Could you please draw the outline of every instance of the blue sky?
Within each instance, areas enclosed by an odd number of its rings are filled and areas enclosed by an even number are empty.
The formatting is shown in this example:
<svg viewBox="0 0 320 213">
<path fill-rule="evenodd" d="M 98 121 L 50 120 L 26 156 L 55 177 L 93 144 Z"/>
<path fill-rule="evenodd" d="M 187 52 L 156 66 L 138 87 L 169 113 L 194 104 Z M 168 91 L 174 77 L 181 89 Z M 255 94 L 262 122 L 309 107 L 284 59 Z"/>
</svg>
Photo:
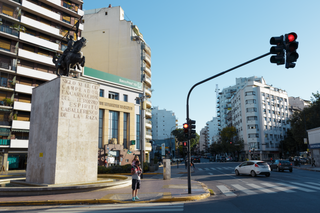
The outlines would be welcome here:
<svg viewBox="0 0 320 213">
<path fill-rule="evenodd" d="M 152 50 L 152 86 L 153 92 L 151 100 L 153 106 L 172 111 L 176 114 L 181 126 L 186 120 L 186 100 L 187 94 L 191 87 L 198 82 L 268 52 L 271 46 L 269 42 L 271 37 L 283 35 L 292 32 L 296 32 L 298 36 L 299 47 L 297 51 L 300 55 L 295 68 L 290 69 L 270 63 L 270 55 L 264 58 L 196 87 L 190 95 L 190 116 L 196 123 L 198 133 L 212 117 L 216 116 L 216 98 L 215 89 L 217 83 L 220 90 L 236 83 L 234 78 L 256 76 L 263 76 L 267 83 L 279 88 L 286 90 L 289 96 L 299 97 L 309 100 L 313 93 L 318 92 L 320 76 L 319 67 L 320 46 L 318 40 L 320 33 L 320 15 L 319 11 L 320 1 L 316 0 L 301 1 L 297 0 L 272 0 L 264 1 L 244 0 L 240 1 L 236 0 L 223 1 L 207 0 L 192 1 L 188 0 L 141 0 L 137 1 L 127 0 L 84 0 L 84 10 L 106 7 L 110 4 L 122 7 L 125 13 L 125 18 L 137 25 L 145 40 Z"/>
</svg>

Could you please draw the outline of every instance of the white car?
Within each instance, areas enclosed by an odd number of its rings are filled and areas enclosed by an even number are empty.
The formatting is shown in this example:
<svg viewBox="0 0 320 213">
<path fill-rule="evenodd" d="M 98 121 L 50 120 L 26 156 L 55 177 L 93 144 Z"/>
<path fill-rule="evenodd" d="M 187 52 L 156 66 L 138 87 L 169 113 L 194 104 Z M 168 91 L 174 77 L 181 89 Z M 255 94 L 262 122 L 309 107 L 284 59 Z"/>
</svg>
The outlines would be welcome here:
<svg viewBox="0 0 320 213">
<path fill-rule="evenodd" d="M 238 175 L 244 174 L 253 176 L 254 177 L 257 175 L 264 175 L 269 178 L 271 170 L 269 165 L 266 162 L 257 160 L 253 160 L 251 161 L 247 161 L 242 163 L 235 168 L 235 174 Z"/>
</svg>

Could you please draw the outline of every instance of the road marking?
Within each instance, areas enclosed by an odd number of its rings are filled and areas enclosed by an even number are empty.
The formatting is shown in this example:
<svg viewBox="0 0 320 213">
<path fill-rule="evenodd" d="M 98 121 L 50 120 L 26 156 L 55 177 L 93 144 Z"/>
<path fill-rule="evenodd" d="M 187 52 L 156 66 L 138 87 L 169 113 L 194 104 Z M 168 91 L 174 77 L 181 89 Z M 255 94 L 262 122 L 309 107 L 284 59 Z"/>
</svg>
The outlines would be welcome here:
<svg viewBox="0 0 320 213">
<path fill-rule="evenodd" d="M 216 168 L 211 168 L 212 170 L 216 170 Z"/>
<path fill-rule="evenodd" d="M 218 167 L 215 169 L 221 170 L 223 168 Z"/>
<path fill-rule="evenodd" d="M 208 173 L 210 175 L 214 175 L 212 173 Z"/>
<path fill-rule="evenodd" d="M 242 186 L 238 184 L 233 184 L 232 186 L 245 193 L 249 195 L 257 194 L 257 193 Z"/>
<path fill-rule="evenodd" d="M 205 170 L 209 170 L 209 168 L 204 168 Z"/>
<path fill-rule="evenodd" d="M 277 190 L 282 191 L 289 193 L 296 192 L 294 191 L 284 187 L 278 186 L 268 183 L 261 183 L 261 184 L 271 188 L 273 188 Z"/>
<path fill-rule="evenodd" d="M 318 186 L 320 186 L 320 184 L 311 182 L 306 182 L 306 183 Z"/>
<path fill-rule="evenodd" d="M 203 169 L 201 168 L 197 168 L 201 171 L 203 171 Z"/>
<path fill-rule="evenodd" d="M 283 183 L 278 183 L 278 184 L 286 186 L 292 189 L 296 189 L 307 192 L 316 192 L 314 190 L 306 189 L 305 189 L 301 187 L 291 185 Z"/>
<path fill-rule="evenodd" d="M 229 196 L 237 196 L 237 195 L 230 191 L 226 186 L 222 185 L 217 185 L 217 186 L 224 195 Z"/>
<path fill-rule="evenodd" d="M 251 187 L 259 190 L 266 193 L 276 193 L 274 191 L 267 189 L 266 189 L 255 184 L 246 184 L 249 185 Z"/>
<path fill-rule="evenodd" d="M 228 167 L 228 169 L 232 169 L 233 171 L 234 167 Z"/>
<path fill-rule="evenodd" d="M 319 190 L 320 190 L 320 187 L 312 186 L 306 185 L 308 184 L 303 184 L 295 182 L 291 182 L 289 183 L 293 184 L 305 187 L 314 189 Z"/>
</svg>

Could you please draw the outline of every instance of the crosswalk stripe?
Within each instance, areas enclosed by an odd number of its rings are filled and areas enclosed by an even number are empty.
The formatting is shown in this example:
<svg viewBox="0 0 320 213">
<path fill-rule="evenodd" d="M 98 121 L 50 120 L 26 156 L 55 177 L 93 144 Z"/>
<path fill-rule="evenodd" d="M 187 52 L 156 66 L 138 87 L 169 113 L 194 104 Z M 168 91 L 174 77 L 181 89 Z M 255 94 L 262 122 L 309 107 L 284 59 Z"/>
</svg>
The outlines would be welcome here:
<svg viewBox="0 0 320 213">
<path fill-rule="evenodd" d="M 261 183 L 261 184 L 271 188 L 273 188 L 277 190 L 282 191 L 289 193 L 296 192 L 294 191 L 284 187 L 278 186 L 268 183 Z"/>
<path fill-rule="evenodd" d="M 209 168 L 204 168 L 205 170 L 209 170 Z"/>
<path fill-rule="evenodd" d="M 232 169 L 233 171 L 234 167 L 228 167 L 228 169 Z"/>
<path fill-rule="evenodd" d="M 274 191 L 261 187 L 255 184 L 246 184 L 253 188 L 257 189 L 266 193 L 276 193 Z"/>
<path fill-rule="evenodd" d="M 306 183 L 318 186 L 320 186 L 320 184 L 311 182 L 306 182 Z"/>
<path fill-rule="evenodd" d="M 291 182 L 289 183 L 297 185 L 310 188 L 318 190 L 320 190 L 320 187 L 312 186 L 308 186 L 310 185 L 295 182 Z"/>
<path fill-rule="evenodd" d="M 233 184 L 232 186 L 245 193 L 249 195 L 257 194 L 257 193 L 242 186 L 238 184 Z"/>
<path fill-rule="evenodd" d="M 314 190 L 306 189 L 304 189 L 304 188 L 292 185 L 283 183 L 278 183 L 278 184 L 286 186 L 292 189 L 296 189 L 307 192 L 316 192 Z"/>
<path fill-rule="evenodd" d="M 212 173 L 208 173 L 210 175 L 214 175 Z"/>
<path fill-rule="evenodd" d="M 211 168 L 213 170 L 217 170 L 215 168 Z"/>
<path fill-rule="evenodd" d="M 224 195 L 229 196 L 237 196 L 237 195 L 230 191 L 226 186 L 222 185 L 217 185 L 217 186 Z"/>
<path fill-rule="evenodd" d="M 219 167 L 215 168 L 220 170 L 223 169 Z"/>
<path fill-rule="evenodd" d="M 201 168 L 197 168 L 201 171 L 203 171 L 203 169 Z"/>
</svg>

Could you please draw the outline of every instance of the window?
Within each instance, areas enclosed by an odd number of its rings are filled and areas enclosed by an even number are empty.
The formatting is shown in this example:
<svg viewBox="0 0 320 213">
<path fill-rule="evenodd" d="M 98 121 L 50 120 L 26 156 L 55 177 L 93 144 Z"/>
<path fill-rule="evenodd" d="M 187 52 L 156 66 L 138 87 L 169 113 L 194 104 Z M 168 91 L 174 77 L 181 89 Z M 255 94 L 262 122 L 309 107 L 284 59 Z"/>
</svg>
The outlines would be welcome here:
<svg viewBox="0 0 320 213">
<path fill-rule="evenodd" d="M 4 5 L 2 7 L 2 13 L 7 15 L 13 17 L 14 9 L 14 8 Z"/>
<path fill-rule="evenodd" d="M 247 121 L 257 120 L 257 116 L 248 116 L 247 119 Z"/>
<path fill-rule="evenodd" d="M 254 95 L 255 95 L 255 92 L 253 91 L 248 91 L 250 92 L 246 92 L 245 95 L 245 96 Z"/>
<path fill-rule="evenodd" d="M 114 138 L 117 139 L 118 139 L 118 124 L 119 116 L 119 112 L 113 111 L 109 111 L 109 138 L 108 138 L 109 140 Z"/>
<path fill-rule="evenodd" d="M 258 129 L 258 125 L 248 125 L 248 129 Z"/>
<path fill-rule="evenodd" d="M 104 90 L 102 89 L 100 89 L 100 94 L 99 95 L 100 97 L 104 97 Z"/>
<path fill-rule="evenodd" d="M 136 116 L 136 149 L 140 149 L 140 116 L 138 113 Z"/>
<path fill-rule="evenodd" d="M 119 100 L 119 93 L 111 92 L 109 92 L 109 97 L 108 95 L 109 99 L 111 99 Z"/>
<path fill-rule="evenodd" d="M 125 95 L 124 93 L 123 97 L 123 101 L 128 102 L 128 95 Z"/>
<path fill-rule="evenodd" d="M 249 99 L 251 100 L 246 100 L 246 104 L 251 104 L 256 103 L 256 100 L 254 99 Z"/>
<path fill-rule="evenodd" d="M 247 108 L 246 111 L 249 112 L 257 112 L 257 108 Z"/>
<path fill-rule="evenodd" d="M 259 138 L 259 134 L 257 133 L 255 134 L 248 134 L 248 138 Z"/>
<path fill-rule="evenodd" d="M 128 128 L 128 125 L 129 113 L 123 113 L 123 143 L 124 149 L 127 149 L 127 141 L 128 143 L 127 139 L 128 131 L 127 132 Z"/>
<path fill-rule="evenodd" d="M 99 133 L 98 144 L 98 148 L 103 148 L 103 142 L 102 144 L 103 136 L 103 119 L 104 111 L 103 109 L 99 109 Z"/>
<path fill-rule="evenodd" d="M 10 51 L 11 47 L 11 40 L 6 39 L 2 38 L 0 38 L 0 49 L 8 51 Z"/>
</svg>

